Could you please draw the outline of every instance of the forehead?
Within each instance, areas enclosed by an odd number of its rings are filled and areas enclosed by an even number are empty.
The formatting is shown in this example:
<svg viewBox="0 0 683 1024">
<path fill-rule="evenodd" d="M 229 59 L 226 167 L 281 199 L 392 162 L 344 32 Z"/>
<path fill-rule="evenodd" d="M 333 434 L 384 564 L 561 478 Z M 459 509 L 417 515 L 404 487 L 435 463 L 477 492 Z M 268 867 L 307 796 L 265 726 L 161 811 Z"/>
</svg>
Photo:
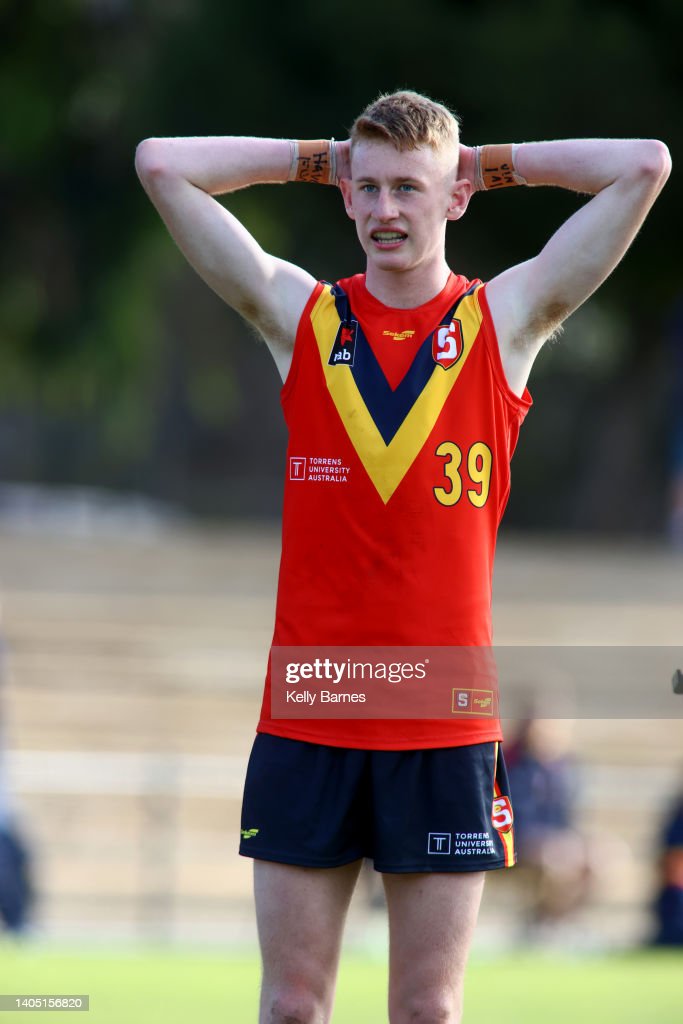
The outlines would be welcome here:
<svg viewBox="0 0 683 1024">
<path fill-rule="evenodd" d="M 454 157 L 444 150 L 437 151 L 428 145 L 409 150 L 398 150 L 388 142 L 361 140 L 354 145 L 351 156 L 352 174 L 354 179 L 368 177 L 376 180 L 402 178 L 432 178 L 435 172 L 442 171 L 454 165 Z"/>
</svg>

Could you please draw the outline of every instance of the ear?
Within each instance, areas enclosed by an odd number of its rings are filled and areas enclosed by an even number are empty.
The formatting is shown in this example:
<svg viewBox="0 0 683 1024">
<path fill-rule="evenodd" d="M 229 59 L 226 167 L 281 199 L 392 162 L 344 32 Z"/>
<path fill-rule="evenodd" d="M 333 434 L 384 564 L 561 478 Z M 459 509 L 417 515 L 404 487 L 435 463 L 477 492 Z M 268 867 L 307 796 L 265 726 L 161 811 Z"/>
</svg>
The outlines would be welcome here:
<svg viewBox="0 0 683 1024">
<path fill-rule="evenodd" d="M 449 203 L 446 214 L 446 219 L 454 221 L 460 219 L 465 213 L 474 190 L 471 182 L 467 179 L 460 179 L 453 184 Z"/>
<path fill-rule="evenodd" d="M 350 178 L 341 178 L 339 182 L 339 186 L 342 193 L 347 214 L 352 220 L 355 220 L 355 214 L 353 210 L 352 191 L 352 183 Z"/>
</svg>

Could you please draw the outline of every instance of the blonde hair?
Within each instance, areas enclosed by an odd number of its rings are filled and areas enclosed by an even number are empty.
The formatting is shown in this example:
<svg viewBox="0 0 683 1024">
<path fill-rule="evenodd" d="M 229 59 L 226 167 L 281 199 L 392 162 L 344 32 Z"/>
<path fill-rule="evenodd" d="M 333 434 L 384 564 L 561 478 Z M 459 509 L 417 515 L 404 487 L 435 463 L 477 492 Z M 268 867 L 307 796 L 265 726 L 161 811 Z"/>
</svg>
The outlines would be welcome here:
<svg viewBox="0 0 683 1024">
<path fill-rule="evenodd" d="M 457 147 L 459 140 L 459 121 L 456 115 L 445 106 L 421 94 L 408 90 L 403 90 L 388 94 L 382 94 L 357 117 L 350 130 L 351 147 L 362 140 L 390 142 L 397 150 L 410 150 L 426 145 L 439 149 L 449 146 Z"/>
</svg>

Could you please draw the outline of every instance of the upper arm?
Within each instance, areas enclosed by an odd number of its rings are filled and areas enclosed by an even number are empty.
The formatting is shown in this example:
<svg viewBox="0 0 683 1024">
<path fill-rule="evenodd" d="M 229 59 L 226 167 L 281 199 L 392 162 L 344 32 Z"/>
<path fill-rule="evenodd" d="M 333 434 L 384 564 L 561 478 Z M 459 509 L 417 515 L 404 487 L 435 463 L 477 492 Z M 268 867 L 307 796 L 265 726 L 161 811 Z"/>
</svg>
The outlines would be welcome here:
<svg viewBox="0 0 683 1024">
<path fill-rule="evenodd" d="M 141 181 L 175 241 L 191 265 L 219 296 L 257 328 L 266 340 L 283 379 L 288 371 L 299 319 L 317 281 L 302 268 L 267 254 L 242 224 L 215 198 L 179 175 L 168 172 L 150 156 L 145 156 L 144 145 L 137 150 L 136 167 Z"/>
<path fill-rule="evenodd" d="M 668 175 L 669 166 L 666 148 L 655 142 L 643 148 L 643 160 L 597 194 L 562 225 L 537 256 L 504 272 L 488 283 L 487 296 L 498 338 L 504 367 L 511 387 L 521 395 L 535 357 L 543 343 L 599 286 L 617 265 L 631 244 Z"/>
</svg>

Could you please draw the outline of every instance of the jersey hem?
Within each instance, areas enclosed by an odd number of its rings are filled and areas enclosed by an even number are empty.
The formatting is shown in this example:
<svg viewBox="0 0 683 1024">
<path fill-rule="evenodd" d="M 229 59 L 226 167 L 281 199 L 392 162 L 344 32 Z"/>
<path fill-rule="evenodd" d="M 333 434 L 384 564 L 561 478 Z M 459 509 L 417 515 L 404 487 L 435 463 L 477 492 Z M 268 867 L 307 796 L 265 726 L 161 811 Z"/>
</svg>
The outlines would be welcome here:
<svg viewBox="0 0 683 1024">
<path fill-rule="evenodd" d="M 445 741 L 444 737 L 422 740 L 411 737 L 402 741 L 390 740 L 386 742 L 376 741 L 369 744 L 353 742 L 353 738 L 328 737 L 302 730 L 291 729 L 283 730 L 271 727 L 269 723 L 259 723 L 256 732 L 323 746 L 359 750 L 407 751 L 472 746 L 484 743 L 503 742 L 504 738 L 500 727 L 490 729 L 475 737 L 467 737 L 455 742 Z"/>
</svg>

